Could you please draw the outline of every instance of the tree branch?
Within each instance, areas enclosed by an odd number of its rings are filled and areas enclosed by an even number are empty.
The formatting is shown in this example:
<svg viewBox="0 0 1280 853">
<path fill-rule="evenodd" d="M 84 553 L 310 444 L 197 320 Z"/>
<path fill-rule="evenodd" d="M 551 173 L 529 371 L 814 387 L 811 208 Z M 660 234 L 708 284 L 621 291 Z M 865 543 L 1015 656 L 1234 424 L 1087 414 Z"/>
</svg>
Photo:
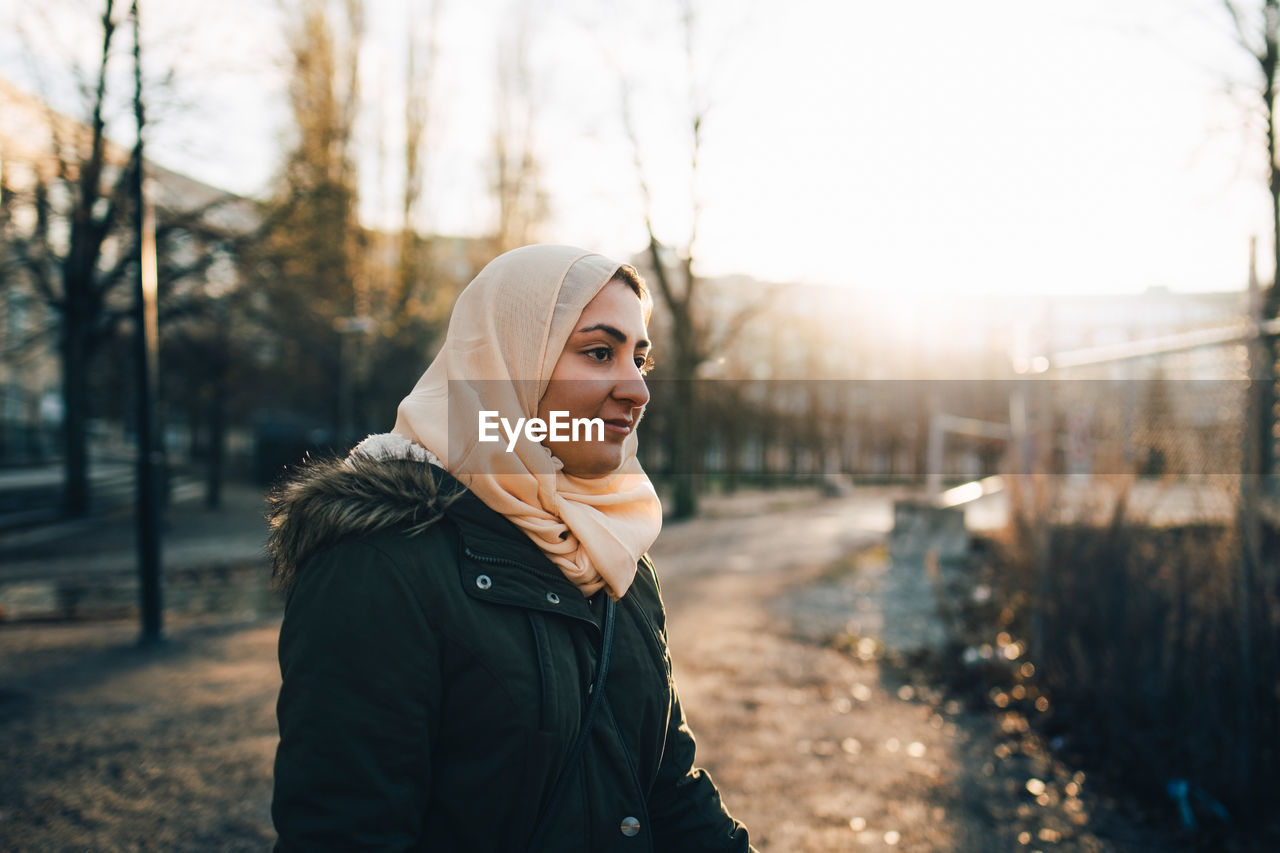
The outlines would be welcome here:
<svg viewBox="0 0 1280 853">
<path fill-rule="evenodd" d="M 108 293 L 118 286 L 127 271 L 132 267 L 136 253 L 135 243 L 131 240 L 129 250 L 121 253 L 112 267 L 98 279 L 98 283 L 94 291 L 95 296 L 99 299 L 105 298 Z"/>
<path fill-rule="evenodd" d="M 686 72 L 688 80 L 688 92 L 691 121 L 690 184 L 690 207 L 691 213 L 690 234 L 685 253 L 686 265 L 686 298 L 691 300 L 695 284 L 692 272 L 692 263 L 701 214 L 701 207 L 697 186 L 702 139 L 702 129 L 707 110 L 704 99 L 699 96 L 695 59 L 694 41 L 696 26 L 696 18 L 691 0 L 683 0 L 682 5 L 683 12 L 682 17 L 685 33 Z"/>
<path fill-rule="evenodd" d="M 1256 46 L 1250 42 L 1250 34 L 1247 29 L 1242 15 L 1235 0 L 1223 0 L 1223 4 L 1232 20 L 1235 30 L 1236 39 L 1239 45 L 1257 61 L 1261 64 L 1265 58 L 1265 48 Z"/>
<path fill-rule="evenodd" d="M 764 313 L 766 309 L 771 308 L 782 290 L 780 286 L 773 286 L 763 298 L 748 304 L 737 310 L 730 319 L 725 329 L 716 337 L 708 348 L 708 352 L 718 352 L 726 348 L 728 344 L 739 336 L 749 323 Z"/>
<path fill-rule="evenodd" d="M 105 149 L 105 121 L 103 117 L 107 79 L 107 69 L 115 26 L 113 15 L 113 0 L 106 0 L 102 21 L 103 29 L 103 40 L 91 116 L 91 151 L 88 160 L 80 162 L 80 194 L 75 206 L 77 214 L 76 218 L 88 223 L 92 215 L 93 206 L 100 194 L 99 182 Z"/>
<path fill-rule="evenodd" d="M 668 308 L 673 314 L 683 309 L 685 303 L 675 291 L 667 273 L 664 260 L 661 256 L 661 244 L 655 234 L 652 219 L 652 196 L 642 158 L 638 136 L 633 118 L 630 83 L 624 78 L 620 80 L 620 101 L 624 131 L 631 146 L 634 164 L 643 205 L 644 223 L 649 240 L 648 249 L 656 278 L 659 292 Z"/>
<path fill-rule="evenodd" d="M 111 192 L 107 197 L 108 207 L 101 218 L 89 222 L 92 253 L 93 258 L 100 257 L 102 244 L 118 222 L 122 212 L 131 201 L 130 187 L 135 169 L 139 168 L 140 157 L 136 146 L 126 166 L 119 174 Z M 100 285 L 98 289 L 100 293 L 105 293 L 112 285 Z"/>
<path fill-rule="evenodd" d="M 55 291 L 47 264 L 47 254 L 42 252 L 40 257 L 32 256 L 28 242 L 24 240 L 14 240 L 10 244 L 18 257 L 19 266 L 27 271 L 31 276 L 37 291 L 46 304 L 55 310 L 60 312 L 64 310 L 64 305 L 62 300 Z"/>
<path fill-rule="evenodd" d="M 190 276 L 206 272 L 212 265 L 215 258 L 212 251 L 206 251 L 193 263 L 181 266 L 164 266 L 159 271 L 159 278 L 167 287 L 182 282 Z"/>
<path fill-rule="evenodd" d="M 117 309 L 106 309 L 99 312 L 99 322 L 91 331 L 88 337 L 88 351 L 92 352 L 105 341 L 115 337 L 117 328 L 123 320 L 132 319 L 132 308 L 119 308 Z"/>
<path fill-rule="evenodd" d="M 56 323 L 48 323 L 26 332 L 24 336 L 15 342 L 7 342 L 0 354 L 0 356 L 11 363 L 20 362 L 21 358 L 14 358 L 25 353 L 29 357 L 35 357 L 36 353 L 30 351 L 38 342 L 51 334 L 56 327 Z"/>
<path fill-rule="evenodd" d="M 164 309 L 159 311 L 158 317 L 159 325 L 163 328 L 167 328 L 173 322 L 189 317 L 200 317 L 207 307 L 207 300 L 192 299 L 176 304 L 167 304 Z"/>
</svg>

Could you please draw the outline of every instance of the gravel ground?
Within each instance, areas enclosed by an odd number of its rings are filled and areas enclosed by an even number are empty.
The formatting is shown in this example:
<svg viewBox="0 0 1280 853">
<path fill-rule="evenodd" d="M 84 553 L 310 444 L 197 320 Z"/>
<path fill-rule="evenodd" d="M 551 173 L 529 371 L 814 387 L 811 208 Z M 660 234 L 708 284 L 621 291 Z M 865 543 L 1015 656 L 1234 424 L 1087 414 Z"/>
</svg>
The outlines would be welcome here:
<svg viewBox="0 0 1280 853">
<path fill-rule="evenodd" d="M 766 503 L 668 529 L 655 553 L 664 579 L 677 677 L 704 764 L 714 773 L 730 809 L 748 825 L 761 851 L 911 850 L 928 851 L 1046 850 L 1113 851 L 1170 849 L 1173 840 L 1142 832 L 1092 789 L 1092 781 L 1059 765 L 1030 736 L 1020 718 L 966 711 L 924 683 L 907 683 L 883 666 L 875 637 L 857 637 L 838 649 L 839 613 L 846 604 L 865 616 L 884 570 L 872 560 L 855 561 L 833 574 L 832 559 L 883 540 L 883 515 L 860 497 L 797 508 L 774 507 L 767 526 L 755 514 L 772 508 Z M 134 621 L 0 624 L 0 850 L 264 850 L 273 842 L 269 812 L 278 672 L 274 653 L 279 617 L 171 618 L 165 647 L 137 649 Z M 799 549 L 786 545 L 778 529 L 807 544 Z"/>
<path fill-rule="evenodd" d="M 752 828 L 758 848 L 771 851 L 901 850 L 910 851 L 1125 851 L 1181 849 L 1176 839 L 1160 836 L 1118 812 L 1118 805 L 1095 793 L 1088 778 L 1058 763 L 1029 731 L 1023 717 L 968 710 L 927 683 L 906 680 L 883 663 L 883 645 L 873 637 L 831 634 L 831 602 L 872 593 L 863 572 L 832 580 L 818 566 L 805 572 L 723 575 L 675 581 L 667 592 L 690 603 L 674 612 L 671 633 L 676 671 L 704 762 L 716 778 L 736 816 Z M 830 642 L 835 635 L 850 641 L 837 648 Z"/>
<path fill-rule="evenodd" d="M 135 622 L 10 625 L 0 628 L 0 720 L 0 849 L 16 851 L 265 850 L 274 839 L 269 814 L 272 762 L 276 739 L 274 701 L 280 679 L 273 652 L 279 622 L 251 623 L 220 620 L 171 623 L 168 644 L 160 649 L 138 649 Z"/>
</svg>

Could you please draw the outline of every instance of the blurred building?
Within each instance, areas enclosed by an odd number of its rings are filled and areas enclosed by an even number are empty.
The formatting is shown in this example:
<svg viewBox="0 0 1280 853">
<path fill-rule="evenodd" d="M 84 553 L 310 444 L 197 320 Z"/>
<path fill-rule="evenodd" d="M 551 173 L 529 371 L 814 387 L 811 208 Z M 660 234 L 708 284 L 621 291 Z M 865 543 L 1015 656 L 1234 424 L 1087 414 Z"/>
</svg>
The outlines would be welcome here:
<svg viewBox="0 0 1280 853">
<path fill-rule="evenodd" d="M 1139 294 L 1117 295 L 1055 295 L 1026 300 L 1007 321 L 1012 332 L 1010 354 L 1015 367 L 1034 357 L 1098 349 L 1096 364 L 1057 371 L 1062 377 L 1106 379 L 1143 379 L 1155 376 L 1210 379 L 1241 378 L 1241 351 L 1235 346 L 1205 346 L 1140 357 L 1107 358 L 1102 349 L 1229 325 L 1247 318 L 1248 296 L 1246 290 L 1193 293 L 1177 293 L 1162 287 L 1152 287 Z"/>
</svg>

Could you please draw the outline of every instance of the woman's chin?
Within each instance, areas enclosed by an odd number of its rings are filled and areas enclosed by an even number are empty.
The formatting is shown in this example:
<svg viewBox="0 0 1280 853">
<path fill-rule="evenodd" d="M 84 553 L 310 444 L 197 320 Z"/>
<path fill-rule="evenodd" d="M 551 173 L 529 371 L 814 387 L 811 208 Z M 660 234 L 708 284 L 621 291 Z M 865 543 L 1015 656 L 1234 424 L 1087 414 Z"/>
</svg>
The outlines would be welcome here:
<svg viewBox="0 0 1280 853">
<path fill-rule="evenodd" d="M 608 476 L 616 471 L 623 462 L 622 447 L 595 446 L 585 453 L 574 453 L 556 454 L 563 463 L 563 471 L 567 474 L 583 479 L 596 479 Z"/>
</svg>

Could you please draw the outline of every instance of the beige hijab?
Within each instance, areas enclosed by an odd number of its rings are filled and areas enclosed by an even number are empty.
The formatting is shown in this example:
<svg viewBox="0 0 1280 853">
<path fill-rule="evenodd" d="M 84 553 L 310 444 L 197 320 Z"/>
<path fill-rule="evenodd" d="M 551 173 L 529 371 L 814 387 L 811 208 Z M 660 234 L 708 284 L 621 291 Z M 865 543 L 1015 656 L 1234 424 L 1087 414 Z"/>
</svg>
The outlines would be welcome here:
<svg viewBox="0 0 1280 853">
<path fill-rule="evenodd" d="M 606 587 L 611 597 L 622 598 L 633 580 L 638 560 L 660 533 L 662 508 L 652 485 L 636 458 L 636 432 L 626 437 L 622 466 L 602 479 L 583 479 L 565 473 L 549 449 L 520 435 L 512 452 L 507 451 L 507 441 L 478 441 L 479 411 L 496 411 L 510 420 L 535 417 L 553 370 L 581 312 L 617 271 L 619 264 L 600 255 L 567 246 L 533 245 L 507 252 L 490 262 L 460 295 L 454 307 L 444 346 L 412 391 L 400 404 L 394 431 L 427 448 L 482 501 L 521 528 L 587 597 Z"/>
</svg>

